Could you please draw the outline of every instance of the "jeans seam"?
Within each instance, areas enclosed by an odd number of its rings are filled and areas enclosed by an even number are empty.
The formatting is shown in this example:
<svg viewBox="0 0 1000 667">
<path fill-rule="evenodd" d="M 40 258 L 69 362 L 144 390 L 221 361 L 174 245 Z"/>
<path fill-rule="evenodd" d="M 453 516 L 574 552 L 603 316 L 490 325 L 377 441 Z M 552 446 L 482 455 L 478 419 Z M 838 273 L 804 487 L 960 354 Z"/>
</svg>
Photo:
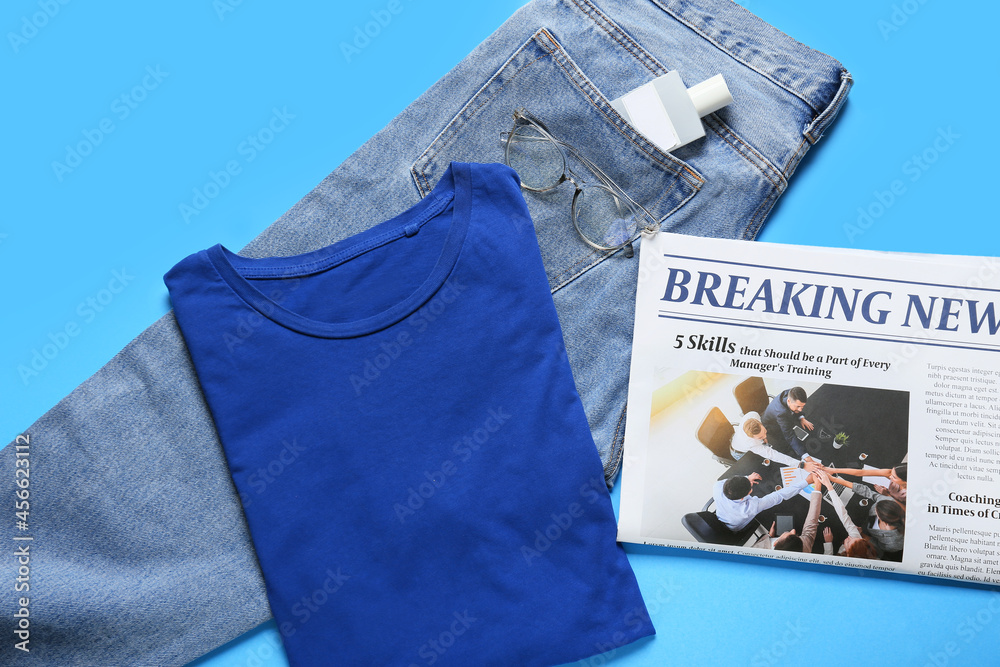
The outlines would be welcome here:
<svg viewBox="0 0 1000 667">
<path fill-rule="evenodd" d="M 569 0 L 588 18 L 590 19 L 624 49 L 630 53 L 644 66 L 657 76 L 670 71 L 647 51 L 627 32 L 606 15 L 595 5 L 588 0 Z M 721 128 L 732 135 L 733 139 L 743 145 L 757 156 L 763 164 L 780 178 L 785 176 L 767 158 L 737 135 L 728 125 L 714 114 L 708 117 L 715 121 Z M 811 125 L 817 123 L 829 112 L 829 108 L 815 118 Z M 766 170 L 755 164 L 756 167 L 766 174 Z M 741 152 L 737 147 L 733 146 L 736 151 Z M 632 46 L 625 44 L 626 39 Z"/>
<path fill-rule="evenodd" d="M 519 74 L 536 62 L 550 55 L 549 53 L 538 57 L 519 68 L 513 75 L 497 88 L 497 92 L 519 76 Z M 461 124 L 456 124 L 456 130 L 477 114 L 480 109 L 481 109 L 497 95 L 493 94 L 488 97 L 484 97 L 480 104 L 471 111 L 470 115 L 463 117 Z M 436 150 L 427 156 L 431 159 L 451 144 L 457 135 L 454 131 Z"/>
<path fill-rule="evenodd" d="M 847 70 L 842 68 L 840 85 L 834 97 L 826 107 L 804 128 L 803 133 L 811 143 L 816 143 L 842 107 L 853 84 L 853 78 Z"/>
<path fill-rule="evenodd" d="M 617 446 L 616 444 L 619 440 L 619 435 L 622 430 L 622 426 L 626 416 L 627 410 L 627 400 L 620 414 L 619 419 L 614 432 L 611 444 L 612 448 L 607 465 L 604 466 L 605 482 L 611 482 L 614 478 L 620 468 L 623 451 L 623 446 Z"/>
<path fill-rule="evenodd" d="M 416 160 L 411 171 L 419 191 L 423 197 L 431 190 L 425 169 L 415 166 L 421 162 L 428 164 L 458 137 L 458 130 L 510 82 L 526 69 L 543 58 L 566 53 L 558 42 L 544 26 L 538 30 L 516 50 L 480 88 L 441 131 Z M 665 219 L 693 196 L 704 182 L 703 178 L 682 162 L 679 168 L 664 162 L 652 154 L 621 130 L 601 106 L 597 90 L 591 91 L 582 86 L 573 70 L 557 57 L 553 59 L 591 105 L 605 116 L 605 121 L 617 129 L 626 140 L 676 178 L 682 178 L 692 186 L 692 192 L 660 220 Z M 556 285 L 551 289 L 553 293 L 615 253 L 593 250 L 552 278 Z M 543 54 L 523 64 L 491 94 L 487 96 L 481 94 L 505 69 L 514 60 L 532 44 L 544 50 Z M 675 179 L 671 179 L 670 186 L 664 190 L 656 201 L 660 201 L 675 189 L 677 183 Z M 475 107 L 471 106 L 479 97 L 483 97 Z M 697 179 L 693 184 L 691 178 Z"/>
<path fill-rule="evenodd" d="M 745 228 L 744 235 L 744 240 L 754 240 L 764 220 L 780 193 L 778 189 L 772 188 L 768 195 L 764 198 Z"/>
<path fill-rule="evenodd" d="M 675 13 L 658 0 L 653 0 L 662 10 L 700 36 L 721 51 L 738 62 L 770 81 L 775 85 L 785 90 L 804 102 L 815 114 L 820 112 L 804 95 L 792 89 L 788 86 L 776 80 L 767 73 L 762 71 L 750 63 L 745 59 L 732 52 L 700 29 Z"/>
<path fill-rule="evenodd" d="M 802 158 L 806 153 L 811 144 L 805 136 L 801 140 L 799 145 L 793 153 L 784 169 L 782 170 L 782 174 L 787 181 L 794 172 Z"/>
<path fill-rule="evenodd" d="M 663 74 L 668 71 L 654 56 L 647 51 L 634 39 L 596 6 L 587 0 L 570 0 L 582 13 L 607 34 L 624 49 L 630 53 L 645 67 L 656 75 Z M 623 40 L 630 42 L 632 46 L 625 44 Z"/>
<path fill-rule="evenodd" d="M 784 190 L 787 183 L 779 170 L 763 155 L 715 117 L 714 113 L 705 117 L 705 124 L 711 129 L 736 152 L 750 164 L 760 171 L 769 182 L 775 187 Z M 750 159 L 744 151 L 751 153 L 759 162 Z"/>
</svg>

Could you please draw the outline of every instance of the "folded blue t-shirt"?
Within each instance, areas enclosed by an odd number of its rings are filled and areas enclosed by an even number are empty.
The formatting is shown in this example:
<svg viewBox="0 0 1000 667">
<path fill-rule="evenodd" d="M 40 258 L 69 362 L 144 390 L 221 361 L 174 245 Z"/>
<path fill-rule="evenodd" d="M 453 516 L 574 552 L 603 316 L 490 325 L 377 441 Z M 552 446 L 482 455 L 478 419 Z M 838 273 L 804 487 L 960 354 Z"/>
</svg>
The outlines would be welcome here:
<svg viewBox="0 0 1000 667">
<path fill-rule="evenodd" d="M 615 521 L 600 462 L 573 379 L 534 231 L 514 170 L 502 165 L 453 163 L 431 194 L 399 216 L 325 248 L 292 257 L 245 258 L 218 245 L 187 257 L 166 274 L 165 281 L 242 502 L 275 617 L 291 665 L 550 665 L 579 660 L 654 633 L 627 558 L 617 541 Z"/>
</svg>

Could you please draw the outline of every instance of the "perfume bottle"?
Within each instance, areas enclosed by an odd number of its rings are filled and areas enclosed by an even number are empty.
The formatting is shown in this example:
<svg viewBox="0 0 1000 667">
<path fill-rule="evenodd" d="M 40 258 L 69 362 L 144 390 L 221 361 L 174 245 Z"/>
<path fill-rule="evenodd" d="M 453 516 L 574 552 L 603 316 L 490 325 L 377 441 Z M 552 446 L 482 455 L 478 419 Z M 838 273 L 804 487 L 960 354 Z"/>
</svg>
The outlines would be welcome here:
<svg viewBox="0 0 1000 667">
<path fill-rule="evenodd" d="M 732 103 L 733 99 L 723 76 L 718 74 L 687 89 L 676 69 L 653 80 L 612 101 L 612 106 L 641 133 L 665 152 L 670 152 L 704 136 L 706 132 L 700 118 Z"/>
</svg>

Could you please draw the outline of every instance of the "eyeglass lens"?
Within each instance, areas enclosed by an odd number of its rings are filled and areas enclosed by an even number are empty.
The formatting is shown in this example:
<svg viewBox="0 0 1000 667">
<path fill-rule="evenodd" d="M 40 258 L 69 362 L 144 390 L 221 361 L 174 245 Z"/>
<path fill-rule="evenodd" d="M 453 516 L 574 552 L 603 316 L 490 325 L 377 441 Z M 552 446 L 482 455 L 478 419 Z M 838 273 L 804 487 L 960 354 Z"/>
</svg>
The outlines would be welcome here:
<svg viewBox="0 0 1000 667">
<path fill-rule="evenodd" d="M 565 161 L 564 156 L 558 145 L 543 134 L 541 130 L 530 124 L 516 126 L 507 145 L 507 162 L 517 172 L 522 184 L 529 189 L 539 191 L 550 189 L 559 184 L 565 171 Z"/>
<path fill-rule="evenodd" d="M 600 184 L 578 184 L 571 211 L 574 224 L 578 231 L 590 244 L 602 249 L 614 249 L 630 242 L 639 228 L 639 214 L 632 207 L 607 186 Z M 516 126 L 509 138 L 506 149 L 507 163 L 517 172 L 524 188 L 535 191 L 546 191 L 560 184 L 566 171 L 565 154 L 558 144 L 533 124 L 525 123 Z"/>
<path fill-rule="evenodd" d="M 581 235 L 595 245 L 608 249 L 619 247 L 631 241 L 638 228 L 636 215 L 625 202 L 606 187 L 594 184 L 583 186 L 578 192 L 574 200 L 573 209 L 574 222 Z"/>
</svg>

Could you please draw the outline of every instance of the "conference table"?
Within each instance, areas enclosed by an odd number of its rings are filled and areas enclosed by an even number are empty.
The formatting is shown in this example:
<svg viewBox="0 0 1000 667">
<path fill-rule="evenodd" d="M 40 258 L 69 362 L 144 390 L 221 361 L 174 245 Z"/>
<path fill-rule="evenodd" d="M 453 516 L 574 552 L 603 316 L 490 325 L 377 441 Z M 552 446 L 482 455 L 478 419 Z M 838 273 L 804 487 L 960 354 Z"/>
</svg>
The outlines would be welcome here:
<svg viewBox="0 0 1000 667">
<path fill-rule="evenodd" d="M 890 468 L 902 462 L 907 453 L 909 408 L 909 392 L 828 384 L 824 384 L 808 397 L 802 416 L 814 424 L 814 429 L 802 443 L 808 453 L 828 465 L 843 468 L 860 468 L 867 465 L 877 468 Z M 834 448 L 834 437 L 839 431 L 849 435 L 847 444 L 840 448 Z"/>
<path fill-rule="evenodd" d="M 890 468 L 900 463 L 906 455 L 909 406 L 909 392 L 828 384 L 824 384 L 809 397 L 802 415 L 814 424 L 814 429 L 802 442 L 808 454 L 828 466 L 843 468 L 862 468 L 867 465 L 877 468 Z M 776 490 L 782 483 L 780 463 L 772 461 L 766 466 L 763 458 L 749 451 L 718 478 L 723 479 L 738 475 L 760 474 L 762 481 L 753 487 L 752 495 L 762 497 Z M 808 512 L 809 501 L 800 494 L 758 514 L 756 519 L 767 529 L 778 515 L 791 515 L 797 534 L 801 534 Z M 832 528 L 835 553 L 848 534 L 830 503 L 824 496 L 820 513 L 827 521 L 819 523 L 813 553 L 823 553 L 823 527 Z M 846 505 L 849 515 L 858 527 L 865 525 L 870 507 L 860 505 L 860 499 L 856 494 Z M 844 447 L 834 447 L 834 437 L 840 431 L 850 435 Z M 840 475 L 849 481 L 861 481 L 859 477 Z M 844 487 L 837 486 L 838 493 Z"/>
</svg>

